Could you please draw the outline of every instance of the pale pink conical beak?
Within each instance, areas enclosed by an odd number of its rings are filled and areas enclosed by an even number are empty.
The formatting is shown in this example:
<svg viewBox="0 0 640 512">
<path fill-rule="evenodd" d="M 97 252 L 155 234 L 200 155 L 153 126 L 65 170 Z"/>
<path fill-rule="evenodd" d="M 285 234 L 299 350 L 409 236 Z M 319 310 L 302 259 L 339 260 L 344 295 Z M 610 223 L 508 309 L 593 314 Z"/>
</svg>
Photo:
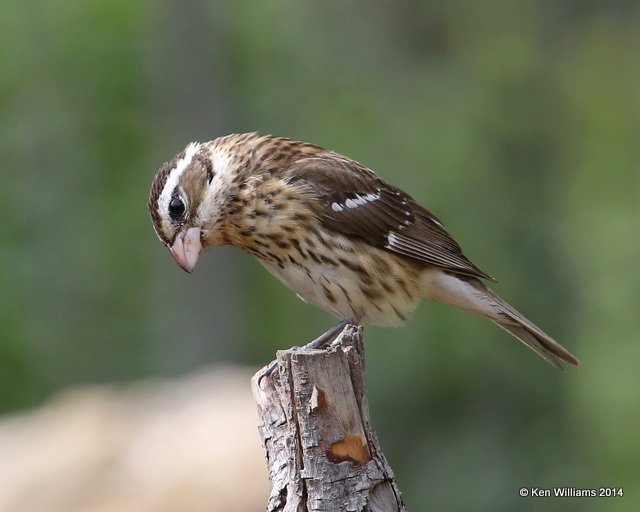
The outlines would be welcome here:
<svg viewBox="0 0 640 512">
<path fill-rule="evenodd" d="M 190 273 L 192 272 L 195 267 L 202 248 L 200 237 L 201 229 L 196 227 L 192 227 L 178 234 L 170 250 L 174 258 L 181 268 Z"/>
</svg>

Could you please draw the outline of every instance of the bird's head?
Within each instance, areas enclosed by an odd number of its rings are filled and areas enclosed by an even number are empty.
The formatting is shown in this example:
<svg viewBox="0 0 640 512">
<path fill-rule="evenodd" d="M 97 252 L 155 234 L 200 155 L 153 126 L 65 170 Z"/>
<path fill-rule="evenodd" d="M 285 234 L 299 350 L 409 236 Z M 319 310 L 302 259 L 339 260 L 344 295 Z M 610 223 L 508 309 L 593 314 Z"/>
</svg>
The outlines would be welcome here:
<svg viewBox="0 0 640 512">
<path fill-rule="evenodd" d="M 224 244 L 224 211 L 229 197 L 237 186 L 239 167 L 216 140 L 205 143 L 191 143 L 184 150 L 162 166 L 153 179 L 148 206 L 155 231 L 160 240 L 169 248 L 177 263 L 187 272 L 192 272 L 203 249 L 211 246 Z"/>
</svg>

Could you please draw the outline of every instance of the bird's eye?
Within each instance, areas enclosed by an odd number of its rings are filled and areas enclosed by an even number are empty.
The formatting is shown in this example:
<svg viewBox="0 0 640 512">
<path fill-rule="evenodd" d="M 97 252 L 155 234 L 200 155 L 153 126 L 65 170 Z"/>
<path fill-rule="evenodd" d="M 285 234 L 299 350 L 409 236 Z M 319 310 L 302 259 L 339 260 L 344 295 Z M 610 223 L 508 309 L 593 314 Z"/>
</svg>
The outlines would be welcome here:
<svg viewBox="0 0 640 512">
<path fill-rule="evenodd" d="M 183 215 L 186 208 L 184 203 L 182 199 L 178 196 L 173 196 L 170 201 L 168 209 L 169 211 L 169 215 L 172 220 L 176 220 L 180 219 Z"/>
</svg>

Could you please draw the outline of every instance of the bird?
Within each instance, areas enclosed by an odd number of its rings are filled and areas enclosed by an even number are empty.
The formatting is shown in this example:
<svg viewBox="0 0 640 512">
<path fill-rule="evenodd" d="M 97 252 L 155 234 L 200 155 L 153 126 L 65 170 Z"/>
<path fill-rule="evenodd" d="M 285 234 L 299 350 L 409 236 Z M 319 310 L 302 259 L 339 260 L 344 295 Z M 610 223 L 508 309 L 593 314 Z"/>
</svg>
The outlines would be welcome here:
<svg viewBox="0 0 640 512">
<path fill-rule="evenodd" d="M 565 348 L 490 289 L 484 282 L 496 280 L 469 260 L 438 218 L 401 189 L 387 183 L 365 166 L 352 159 L 317 145 L 288 138 L 252 132 L 226 135 L 207 142 L 191 142 L 184 150 L 162 165 L 153 178 L 149 196 L 148 207 L 155 232 L 183 270 L 192 273 L 202 250 L 221 245 L 231 245 L 255 257 L 272 274 L 304 300 L 339 318 L 342 322 L 307 345 L 314 348 L 324 347 L 336 337 L 347 324 L 393 326 L 403 323 L 416 308 L 421 298 L 425 297 L 487 318 L 508 332 L 556 368 L 564 370 L 561 361 L 576 365 L 580 362 Z"/>
</svg>

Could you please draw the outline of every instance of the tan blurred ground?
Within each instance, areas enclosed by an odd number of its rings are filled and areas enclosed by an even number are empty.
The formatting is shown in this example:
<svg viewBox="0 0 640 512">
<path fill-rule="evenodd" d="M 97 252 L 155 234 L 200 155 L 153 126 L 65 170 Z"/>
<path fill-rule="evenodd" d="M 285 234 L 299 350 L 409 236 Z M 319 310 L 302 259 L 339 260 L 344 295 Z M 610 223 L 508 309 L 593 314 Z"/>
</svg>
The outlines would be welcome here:
<svg viewBox="0 0 640 512">
<path fill-rule="evenodd" d="M 242 368 L 218 367 L 178 380 L 149 381 L 125 386 L 97 386 L 64 392 L 37 410 L 5 418 L 0 421 L 0 512 L 157 512 L 240 511 L 247 512 L 265 510 L 267 490 L 267 477 L 257 430 L 257 417 L 249 386 L 251 371 Z"/>
</svg>

